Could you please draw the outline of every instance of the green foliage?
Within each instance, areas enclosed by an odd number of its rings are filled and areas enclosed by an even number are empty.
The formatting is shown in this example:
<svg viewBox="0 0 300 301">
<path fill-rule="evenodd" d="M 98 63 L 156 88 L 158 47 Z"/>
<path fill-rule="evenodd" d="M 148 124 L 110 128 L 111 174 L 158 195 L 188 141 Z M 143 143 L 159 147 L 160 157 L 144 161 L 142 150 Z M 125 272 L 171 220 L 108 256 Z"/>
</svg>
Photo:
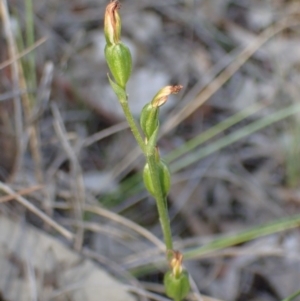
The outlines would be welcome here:
<svg viewBox="0 0 300 301">
<path fill-rule="evenodd" d="M 292 120 L 291 124 L 287 130 L 287 142 L 285 146 L 284 152 L 285 156 L 286 174 L 286 183 L 288 187 L 293 188 L 298 188 L 300 181 L 300 163 L 299 159 L 300 147 L 300 125 L 297 117 Z"/>
</svg>

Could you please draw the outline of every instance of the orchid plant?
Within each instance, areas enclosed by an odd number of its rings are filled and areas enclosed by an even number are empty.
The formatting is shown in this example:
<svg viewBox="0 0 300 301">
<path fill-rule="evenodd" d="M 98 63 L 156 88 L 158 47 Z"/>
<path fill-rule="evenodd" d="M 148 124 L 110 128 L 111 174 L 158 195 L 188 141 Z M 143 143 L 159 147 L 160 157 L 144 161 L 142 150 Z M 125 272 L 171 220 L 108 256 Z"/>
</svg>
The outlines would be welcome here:
<svg viewBox="0 0 300 301">
<path fill-rule="evenodd" d="M 105 51 L 105 58 L 113 79 L 108 75 L 109 82 L 119 101 L 127 121 L 135 138 L 145 157 L 146 161 L 143 172 L 143 180 L 146 188 L 156 201 L 158 211 L 166 248 L 166 253 L 171 269 L 164 275 L 164 282 L 166 294 L 175 301 L 181 301 L 186 297 L 190 290 L 190 286 L 187 272 L 183 269 L 182 262 L 183 257 L 181 253 L 173 250 L 173 244 L 166 197 L 170 189 L 170 173 L 168 167 L 160 157 L 159 151 L 157 145 L 157 141 L 159 130 L 159 111 L 161 106 L 165 104 L 170 94 L 176 94 L 182 89 L 182 85 L 169 86 L 163 87 L 153 98 L 150 102 L 145 105 L 140 114 L 140 124 L 141 134 L 136 122 L 133 117 L 128 104 L 128 97 L 126 91 L 126 85 L 130 77 L 132 69 L 132 60 L 130 50 L 121 40 L 121 19 L 118 12 L 120 7 L 119 1 L 113 0 L 107 5 L 104 20 L 104 30 L 106 42 Z"/>
</svg>

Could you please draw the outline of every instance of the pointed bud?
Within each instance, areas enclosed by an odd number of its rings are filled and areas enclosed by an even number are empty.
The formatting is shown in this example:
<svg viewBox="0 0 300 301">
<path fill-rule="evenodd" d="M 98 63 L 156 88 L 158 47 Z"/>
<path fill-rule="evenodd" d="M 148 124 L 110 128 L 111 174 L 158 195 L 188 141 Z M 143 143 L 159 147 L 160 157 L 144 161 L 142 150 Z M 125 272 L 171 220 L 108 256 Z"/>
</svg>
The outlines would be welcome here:
<svg viewBox="0 0 300 301">
<path fill-rule="evenodd" d="M 154 107 L 159 107 L 163 105 L 167 100 L 169 95 L 172 94 L 176 94 L 184 87 L 181 85 L 177 85 L 173 86 L 167 86 L 161 89 L 154 97 L 151 102 Z"/>
<path fill-rule="evenodd" d="M 144 107 L 141 112 L 140 119 L 140 125 L 147 139 L 148 140 L 149 140 L 151 136 L 152 136 L 156 129 L 159 125 L 158 117 L 159 109 L 158 107 L 153 107 L 152 103 L 147 103 Z"/>
<path fill-rule="evenodd" d="M 132 60 L 130 52 L 128 47 L 121 42 L 117 44 L 109 45 L 108 43 L 105 47 L 105 57 L 109 68 L 117 84 L 125 90 L 126 84 L 130 77 L 132 68 Z"/>
<path fill-rule="evenodd" d="M 180 252 L 176 251 L 172 251 L 173 255 L 173 256 L 170 261 L 170 265 L 172 269 L 172 272 L 176 279 L 177 278 L 178 278 L 182 271 L 182 264 L 183 256 Z"/>
<path fill-rule="evenodd" d="M 114 0 L 107 5 L 104 18 L 104 31 L 107 44 L 111 45 L 119 43 L 121 30 L 121 20 L 118 11 L 120 7 L 120 5 L 119 1 Z"/>
<path fill-rule="evenodd" d="M 132 65 L 132 61 L 130 52 L 128 47 L 123 44 L 120 40 L 121 26 L 121 20 L 118 11 L 120 7 L 119 1 L 113 0 L 107 5 L 104 18 L 104 29 L 106 41 L 105 52 L 105 57 L 110 70 L 117 84 L 125 90 L 126 84 L 131 74 Z"/>
<path fill-rule="evenodd" d="M 159 125 L 158 114 L 159 116 L 159 107 L 163 105 L 167 100 L 169 95 L 178 93 L 182 88 L 182 86 L 180 85 L 177 85 L 173 86 L 167 86 L 161 89 L 154 97 L 150 103 L 146 104 L 142 110 L 140 120 L 140 124 L 143 131 L 147 139 L 148 141 L 156 129 Z"/>
</svg>

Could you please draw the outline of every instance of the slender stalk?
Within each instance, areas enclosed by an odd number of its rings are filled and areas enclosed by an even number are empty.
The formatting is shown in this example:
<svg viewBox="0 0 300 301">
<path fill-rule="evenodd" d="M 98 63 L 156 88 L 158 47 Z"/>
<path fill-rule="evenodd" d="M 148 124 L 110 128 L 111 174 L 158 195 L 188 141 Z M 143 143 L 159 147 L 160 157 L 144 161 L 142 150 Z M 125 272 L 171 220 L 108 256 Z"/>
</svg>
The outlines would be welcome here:
<svg viewBox="0 0 300 301">
<path fill-rule="evenodd" d="M 146 155 L 146 145 L 141 135 L 133 117 L 130 110 L 127 99 L 125 100 L 119 98 L 120 103 L 122 107 L 125 117 L 136 140 L 143 153 Z"/>
<path fill-rule="evenodd" d="M 147 152 L 146 145 L 140 133 L 130 110 L 127 100 L 122 100 L 124 99 L 119 98 L 124 114 L 132 132 L 136 140 L 139 145 L 145 156 L 150 169 L 151 178 L 154 184 L 156 192 L 156 196 L 155 197 L 160 221 L 167 250 L 172 250 L 173 246 L 172 237 L 169 218 L 167 209 L 166 205 L 166 201 L 162 194 L 157 167 L 155 160 L 155 147 Z"/>
<path fill-rule="evenodd" d="M 171 231 L 170 224 L 167 207 L 166 203 L 166 199 L 164 198 L 162 193 L 161 188 L 159 181 L 159 177 L 157 167 L 157 165 L 155 161 L 155 157 L 154 150 L 149 154 L 147 152 L 146 159 L 149 166 L 151 178 L 155 188 L 156 194 L 155 196 L 157 208 L 158 210 L 160 222 L 162 229 L 167 251 L 173 249 L 172 235 Z"/>
</svg>

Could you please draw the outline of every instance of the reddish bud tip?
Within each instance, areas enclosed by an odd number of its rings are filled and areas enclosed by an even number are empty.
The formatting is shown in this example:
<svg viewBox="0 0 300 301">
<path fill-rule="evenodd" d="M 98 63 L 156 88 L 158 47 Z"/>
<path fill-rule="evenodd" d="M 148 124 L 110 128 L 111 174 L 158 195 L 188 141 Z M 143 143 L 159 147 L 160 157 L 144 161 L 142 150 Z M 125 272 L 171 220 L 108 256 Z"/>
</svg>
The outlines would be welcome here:
<svg viewBox="0 0 300 301">
<path fill-rule="evenodd" d="M 115 0 L 109 3 L 106 8 L 104 19 L 104 28 L 105 36 L 107 44 L 116 44 L 119 42 L 120 38 L 121 26 L 121 22 L 120 17 L 118 11 L 120 8 L 120 2 Z"/>
<path fill-rule="evenodd" d="M 167 86 L 161 89 L 154 97 L 151 103 L 152 103 L 153 107 L 159 107 L 163 105 L 167 100 L 169 95 L 172 94 L 176 94 L 184 87 L 181 85 L 175 85 L 173 86 Z"/>
<path fill-rule="evenodd" d="M 172 254 L 173 255 L 169 263 L 170 263 L 171 269 L 172 269 L 172 273 L 176 279 L 177 278 L 178 278 L 182 271 L 182 267 L 183 255 L 178 251 L 171 250 Z"/>
</svg>

